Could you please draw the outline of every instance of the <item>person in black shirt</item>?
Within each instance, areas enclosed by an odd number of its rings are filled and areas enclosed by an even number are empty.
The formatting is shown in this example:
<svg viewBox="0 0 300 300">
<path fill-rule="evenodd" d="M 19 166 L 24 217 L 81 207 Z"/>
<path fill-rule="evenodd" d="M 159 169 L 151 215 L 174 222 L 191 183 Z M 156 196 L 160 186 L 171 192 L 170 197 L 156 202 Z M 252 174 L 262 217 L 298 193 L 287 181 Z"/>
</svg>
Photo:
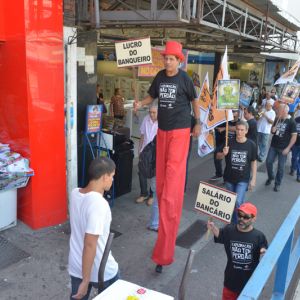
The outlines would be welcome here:
<svg viewBox="0 0 300 300">
<path fill-rule="evenodd" d="M 174 259 L 175 245 L 183 205 L 186 165 L 190 138 L 191 116 L 191 107 L 193 108 L 195 123 L 193 130 L 193 136 L 199 136 L 200 132 L 200 114 L 199 103 L 195 89 L 192 80 L 183 70 L 179 69 L 180 62 L 184 61 L 184 55 L 182 52 L 182 45 L 175 41 L 167 41 L 164 53 L 163 51 L 165 69 L 158 72 L 153 81 L 148 92 L 150 94 L 141 101 L 135 100 L 134 107 L 136 112 L 138 108 L 151 103 L 156 98 L 158 98 L 158 125 L 156 153 L 156 188 L 159 207 L 159 227 L 157 240 L 152 255 L 152 259 L 157 265 L 155 271 L 161 274 L 163 265 L 168 265 L 172 263 Z"/>
<path fill-rule="evenodd" d="M 256 183 L 257 164 L 256 160 L 257 154 L 256 146 L 252 140 L 246 138 L 246 134 L 248 130 L 248 123 L 244 121 L 239 121 L 236 126 L 236 139 L 229 142 L 229 146 L 223 148 L 223 152 L 218 152 L 218 157 L 221 158 L 225 156 L 226 164 L 224 175 L 225 186 L 227 190 L 237 193 L 236 208 L 238 208 L 244 201 L 246 192 L 249 188 L 250 192 L 254 187 Z M 237 217 L 235 212 L 233 215 L 232 222 L 235 223 L 237 222 Z M 250 179 L 250 174 L 252 176 Z"/>
<path fill-rule="evenodd" d="M 96 89 L 97 103 L 98 105 L 102 105 L 103 109 L 102 107 L 102 111 L 105 115 L 107 113 L 107 109 L 105 105 L 104 100 L 102 89 L 101 89 L 99 84 L 97 84 Z"/>
<path fill-rule="evenodd" d="M 295 119 L 297 134 L 297 138 L 295 143 L 292 148 L 291 167 L 290 175 L 292 175 L 293 176 L 296 170 L 297 181 L 300 182 L 300 115 L 295 118 Z"/>
<path fill-rule="evenodd" d="M 268 243 L 264 234 L 260 231 L 254 228 L 253 225 L 256 220 L 257 214 L 257 208 L 251 203 L 248 202 L 241 205 L 238 209 L 238 224 L 236 225 L 230 224 L 221 229 L 215 226 L 214 222 L 208 221 L 207 225 L 208 229 L 212 231 L 214 235 L 214 242 L 224 244 L 227 257 L 227 263 L 224 275 L 224 285 L 222 299 L 228 299 L 233 300 L 237 299 L 249 279 L 253 273 L 259 262 L 261 254 L 262 256 L 268 247 Z"/>
<path fill-rule="evenodd" d="M 287 104 L 280 104 L 278 111 L 278 117 L 274 121 L 271 131 L 273 135 L 270 147 L 267 156 L 266 163 L 268 178 L 265 184 L 267 186 L 271 184 L 274 179 L 274 175 L 273 166 L 276 157 L 278 157 L 278 164 L 277 173 L 275 178 L 275 182 L 274 191 L 276 192 L 280 191 L 280 185 L 283 177 L 285 164 L 289 152 L 296 141 L 297 137 L 296 125 L 293 119 L 289 118 L 288 117 L 289 108 Z"/>
<path fill-rule="evenodd" d="M 257 123 L 254 116 L 255 114 L 255 109 L 251 106 L 250 106 L 244 109 L 244 116 L 248 123 L 249 127 L 248 131 L 246 135 L 247 138 L 252 140 L 255 144 L 257 147 Z"/>
<path fill-rule="evenodd" d="M 223 176 L 222 163 L 222 159 L 218 159 L 218 153 L 222 151 L 225 143 L 225 139 L 226 129 L 225 124 L 220 124 L 222 125 L 218 125 L 215 129 L 215 145 L 216 145 L 214 153 L 214 154 L 215 176 L 211 177 L 210 179 L 211 181 L 215 181 L 221 179 Z M 234 110 L 232 111 L 233 115 L 233 120 L 229 121 L 228 124 L 228 140 L 230 141 L 235 139 L 236 133 L 236 125 L 239 120 L 239 110 Z"/>
</svg>

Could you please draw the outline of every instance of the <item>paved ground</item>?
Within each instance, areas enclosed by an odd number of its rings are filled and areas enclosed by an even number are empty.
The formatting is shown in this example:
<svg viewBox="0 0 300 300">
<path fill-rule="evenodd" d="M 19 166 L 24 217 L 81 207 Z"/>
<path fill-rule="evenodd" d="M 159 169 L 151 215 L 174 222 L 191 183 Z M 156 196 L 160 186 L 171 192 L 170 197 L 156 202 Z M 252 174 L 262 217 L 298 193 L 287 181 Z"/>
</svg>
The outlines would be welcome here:
<svg viewBox="0 0 300 300">
<path fill-rule="evenodd" d="M 68 223 L 37 231 L 33 231 L 19 221 L 17 226 L 0 233 L 0 237 L 4 237 L 17 247 L 28 253 L 29 257 L 0 270 L 0 300 L 15 299 L 68 299 L 69 291 L 69 279 L 67 271 L 67 264 L 69 229 Z M 176 246 L 176 260 L 174 264 L 165 268 L 163 274 L 160 275 L 154 272 L 154 265 L 150 258 L 152 248 L 156 238 L 156 233 L 147 231 L 146 227 L 150 214 L 150 208 L 143 204 L 135 204 L 134 200 L 139 191 L 137 176 L 134 176 L 132 192 L 115 200 L 115 205 L 112 210 L 113 216 L 112 229 L 122 234 L 114 239 L 112 251 L 120 266 L 122 278 L 176 297 L 188 252 L 188 249 Z M 210 236 L 208 240 L 203 234 L 196 243 L 191 247 L 197 251 L 191 273 L 189 277 L 187 299 L 194 300 L 220 299 L 223 277 L 223 273 L 226 261 L 222 246 L 214 244 Z M 281 192 L 277 193 L 273 192 L 272 187 L 264 187 L 266 176 L 263 165 L 261 165 L 258 174 L 257 186 L 254 192 L 248 193 L 247 198 L 258 206 L 259 212 L 257 227 L 263 231 L 270 242 L 274 235 L 298 196 L 300 184 L 286 172 Z M 205 181 L 213 175 L 213 161 L 211 155 L 201 160 L 193 152 L 189 170 L 189 180 L 185 197 L 185 201 L 180 230 L 180 234 L 194 222 L 200 219 L 206 222 L 207 217 L 196 213 L 193 208 L 200 179 Z M 262 299 L 270 299 L 270 287 L 266 286 Z M 133 171 L 136 175 L 136 166 Z"/>
</svg>

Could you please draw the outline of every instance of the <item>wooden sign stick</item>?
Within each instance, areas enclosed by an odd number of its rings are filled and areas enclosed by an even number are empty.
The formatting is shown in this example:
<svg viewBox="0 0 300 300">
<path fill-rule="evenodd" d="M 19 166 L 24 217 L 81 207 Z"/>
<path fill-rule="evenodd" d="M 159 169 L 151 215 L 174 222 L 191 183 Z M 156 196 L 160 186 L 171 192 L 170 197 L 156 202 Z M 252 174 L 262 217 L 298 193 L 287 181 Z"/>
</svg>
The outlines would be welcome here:
<svg viewBox="0 0 300 300">
<path fill-rule="evenodd" d="M 134 91 L 134 101 L 138 101 L 141 99 L 138 99 L 137 83 L 137 69 L 134 65 L 132 68 L 133 76 L 133 82 L 132 87 Z M 134 115 L 137 116 L 138 114 L 138 112 L 136 111 L 134 111 Z"/>
<path fill-rule="evenodd" d="M 225 138 L 226 138 L 225 142 L 225 146 L 228 147 L 228 132 L 229 128 L 228 123 L 228 112 L 226 108 L 225 112 L 226 122 L 226 131 Z"/>
</svg>

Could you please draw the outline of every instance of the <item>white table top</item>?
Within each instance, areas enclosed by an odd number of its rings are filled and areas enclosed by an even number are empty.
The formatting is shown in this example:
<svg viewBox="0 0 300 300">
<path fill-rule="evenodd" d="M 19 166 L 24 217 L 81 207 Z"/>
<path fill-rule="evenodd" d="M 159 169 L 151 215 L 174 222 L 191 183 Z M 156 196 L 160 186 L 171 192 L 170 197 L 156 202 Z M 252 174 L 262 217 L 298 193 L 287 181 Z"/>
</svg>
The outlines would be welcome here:
<svg viewBox="0 0 300 300">
<path fill-rule="evenodd" d="M 140 300 L 174 300 L 174 298 L 170 296 L 151 290 L 142 287 L 133 283 L 127 281 L 121 280 L 117 280 L 117 281 L 92 300 L 126 300 L 128 296 L 133 295 L 134 295 L 138 296 Z M 140 295 L 136 292 L 140 289 L 144 289 L 145 293 Z"/>
</svg>

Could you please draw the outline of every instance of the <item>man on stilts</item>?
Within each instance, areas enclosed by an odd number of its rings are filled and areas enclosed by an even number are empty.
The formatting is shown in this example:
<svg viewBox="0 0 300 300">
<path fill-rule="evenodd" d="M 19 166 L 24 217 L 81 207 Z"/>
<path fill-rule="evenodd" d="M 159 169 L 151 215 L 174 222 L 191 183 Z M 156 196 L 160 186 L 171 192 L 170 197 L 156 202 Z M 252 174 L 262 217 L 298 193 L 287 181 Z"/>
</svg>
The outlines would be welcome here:
<svg viewBox="0 0 300 300">
<path fill-rule="evenodd" d="M 191 102 L 196 122 L 193 131 L 193 135 L 197 137 L 200 133 L 200 114 L 199 105 L 196 92 L 192 81 L 184 70 L 179 69 L 180 62 L 184 61 L 184 55 L 182 52 L 182 45 L 175 41 L 167 41 L 165 51 L 163 52 L 165 69 L 160 71 L 154 79 L 148 92 L 150 94 L 141 101 L 135 101 L 135 110 L 141 107 L 149 104 L 156 98 L 158 98 L 158 126 L 157 139 L 156 162 L 156 177 L 157 193 L 159 208 L 159 224 L 158 237 L 152 255 L 152 259 L 157 265 L 155 271 L 161 274 L 163 265 L 168 265 L 172 263 L 174 259 L 175 244 L 182 211 L 186 170 L 186 165 L 190 139 L 191 117 Z"/>
</svg>

